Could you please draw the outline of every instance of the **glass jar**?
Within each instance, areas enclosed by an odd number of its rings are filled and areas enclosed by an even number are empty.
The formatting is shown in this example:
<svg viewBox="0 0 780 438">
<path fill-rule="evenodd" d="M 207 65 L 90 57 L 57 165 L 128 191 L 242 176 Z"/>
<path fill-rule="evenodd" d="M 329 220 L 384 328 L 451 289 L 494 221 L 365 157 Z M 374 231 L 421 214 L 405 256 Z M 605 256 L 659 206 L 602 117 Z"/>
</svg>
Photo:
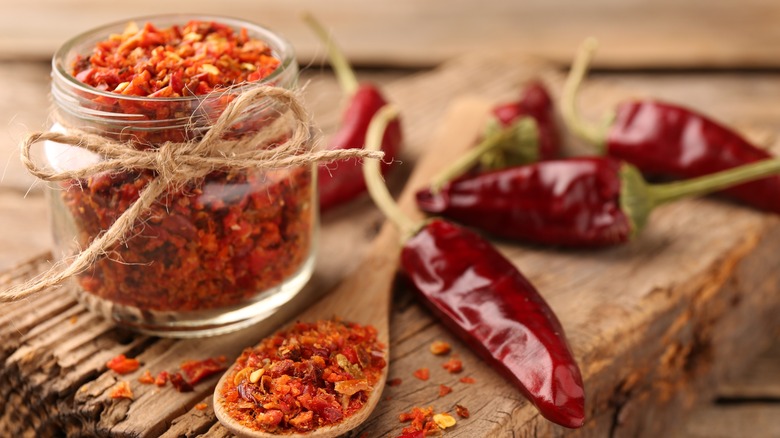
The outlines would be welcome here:
<svg viewBox="0 0 780 438">
<path fill-rule="evenodd" d="M 71 278 L 80 300 L 89 307 L 121 325 L 150 334 L 175 337 L 211 336 L 244 327 L 267 317 L 301 290 L 313 272 L 318 216 L 315 167 L 306 166 L 267 170 L 221 170 L 164 193 L 135 223 L 123 242 L 110 248 L 89 270 Z M 218 22 L 266 43 L 280 62 L 275 71 L 263 79 L 215 93 L 183 97 L 137 97 L 108 92 L 84 84 L 72 75 L 73 62 L 79 55 L 88 57 L 97 43 L 112 34 L 121 34 L 128 22 L 105 26 L 77 36 L 62 46 L 53 58 L 52 88 L 54 131 L 76 129 L 98 134 L 112 141 L 129 141 L 146 150 L 167 141 L 180 142 L 199 139 L 234 97 L 261 84 L 294 89 L 299 71 L 290 43 L 269 30 L 248 22 L 223 17 L 172 15 L 134 19 L 163 28 L 193 20 Z M 122 171 L 117 170 L 63 183 L 49 190 L 56 255 L 65 260 L 84 248 L 138 198 L 139 191 L 157 176 L 151 170 Z M 227 135 L 233 139 L 269 128 L 285 109 L 269 98 L 245 112 Z M 43 146 L 48 165 L 56 170 L 70 170 L 97 162 L 102 158 L 80 148 L 47 141 Z M 280 131 L 283 137 L 290 136 L 292 125 Z"/>
</svg>

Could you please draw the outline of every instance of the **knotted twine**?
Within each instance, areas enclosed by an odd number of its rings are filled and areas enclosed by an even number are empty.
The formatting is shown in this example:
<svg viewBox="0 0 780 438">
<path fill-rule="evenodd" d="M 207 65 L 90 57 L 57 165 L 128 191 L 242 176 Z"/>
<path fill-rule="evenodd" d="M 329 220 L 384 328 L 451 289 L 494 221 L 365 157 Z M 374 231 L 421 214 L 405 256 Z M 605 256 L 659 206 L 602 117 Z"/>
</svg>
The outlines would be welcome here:
<svg viewBox="0 0 780 438">
<path fill-rule="evenodd" d="M 220 116 L 208 129 L 200 140 L 185 142 L 166 142 L 153 149 L 140 150 L 130 142 L 116 142 L 99 135 L 72 129 L 65 133 L 49 131 L 29 133 L 22 142 L 21 159 L 30 173 L 42 180 L 53 182 L 84 179 L 102 172 L 117 172 L 150 170 L 157 174 L 139 193 L 139 198 L 124 211 L 109 228 L 94 238 L 87 248 L 77 254 L 71 263 L 63 268 L 56 265 L 36 278 L 0 293 L 0 302 L 14 301 L 60 284 L 65 280 L 86 270 L 113 245 L 121 241 L 137 220 L 166 191 L 179 188 L 216 170 L 238 170 L 282 168 L 348 158 L 381 159 L 385 153 L 354 149 L 311 151 L 313 143 L 309 115 L 294 92 L 274 86 L 259 86 L 239 95 L 228 104 Z M 234 140 L 223 139 L 226 133 L 246 112 L 271 98 L 287 109 L 294 125 L 291 136 L 283 143 L 270 148 L 263 148 L 284 133 L 277 122 L 285 121 L 286 117 L 280 117 L 268 127 Z M 75 170 L 57 171 L 40 167 L 31 158 L 31 146 L 44 140 L 81 148 L 102 156 L 103 161 Z"/>
</svg>

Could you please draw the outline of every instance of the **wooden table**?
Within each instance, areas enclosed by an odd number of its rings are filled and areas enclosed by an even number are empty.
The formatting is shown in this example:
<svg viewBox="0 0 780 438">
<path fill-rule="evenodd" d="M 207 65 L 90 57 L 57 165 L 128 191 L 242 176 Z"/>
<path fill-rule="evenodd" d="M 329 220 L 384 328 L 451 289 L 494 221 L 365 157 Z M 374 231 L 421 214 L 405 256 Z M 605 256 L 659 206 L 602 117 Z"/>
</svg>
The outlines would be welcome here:
<svg viewBox="0 0 780 438">
<path fill-rule="evenodd" d="M 367 33 L 365 25 L 355 17 L 379 17 L 384 9 L 353 9 L 352 15 L 338 12 L 339 8 L 368 8 L 343 1 L 318 13 L 324 21 L 332 22 L 345 49 L 363 65 L 383 65 L 383 69 L 360 70 L 361 76 L 381 82 L 402 105 L 409 105 L 410 83 L 420 83 L 429 69 L 462 52 L 491 45 L 506 48 L 519 37 L 521 52 L 546 55 L 554 61 L 565 62 L 582 35 L 599 28 L 604 47 L 598 59 L 602 67 L 621 67 L 621 71 L 600 71 L 590 78 L 592 89 L 623 89 L 633 93 L 657 96 L 698 108 L 749 133 L 756 140 L 770 145 L 780 129 L 780 79 L 774 54 L 769 50 L 777 40 L 772 19 L 780 8 L 758 2 L 741 8 L 735 15 L 718 4 L 692 20 L 693 3 L 681 10 L 671 4 L 639 5 L 636 11 L 604 1 L 588 8 L 572 5 L 571 9 L 552 10 L 540 2 L 525 6 L 497 4 L 480 19 L 468 20 L 468 7 L 438 15 L 445 7 L 436 2 L 418 6 L 416 2 L 400 3 L 393 19 Z M 59 2 L 53 2 L 46 17 L 56 23 L 42 41 L 24 40 L 25 32 L 12 34 L 23 41 L 8 45 L 8 35 L 0 33 L 0 53 L 5 60 L 0 65 L 0 162 L 7 163 L 0 189 L 3 212 L 0 217 L 0 268 L 6 269 L 51 249 L 43 190 L 22 170 L 15 155 L 16 143 L 24 132 L 42 127 L 46 122 L 49 67 L 43 59 L 67 32 L 58 12 Z M 780 347 L 776 344 L 738 373 L 717 372 L 704 400 L 696 399 L 694 404 L 675 402 L 688 413 L 677 418 L 678 436 L 775 436 L 779 435 Z M 632 391 L 614 393 L 612 419 L 604 420 L 614 435 L 629 436 L 641 417 L 650 423 L 667 411 L 660 407 L 657 414 Z M 328 72 L 313 67 L 305 74 L 311 81 L 306 96 L 315 117 L 325 133 L 335 126 L 337 113 L 331 110 L 339 94 Z M 413 344 L 423 348 L 434 330 L 413 322 L 430 320 L 402 293 L 396 304 L 403 325 L 392 329 L 402 348 L 393 355 L 406 355 Z M 353 220 L 363 225 L 351 234 L 357 251 L 367 247 L 380 218 L 366 201 L 334 213 L 326 226 L 346 226 Z M 422 158 L 426 141 L 433 136 L 446 111 L 446 105 L 430 109 L 428 119 L 412 122 L 413 147 L 407 151 L 403 161 L 413 164 Z M 304 62 L 319 53 L 311 40 L 294 23 L 294 11 L 273 3 L 280 25 L 291 27 Z M 93 14 L 77 14 L 77 31 L 116 16 L 96 2 Z M 29 17 L 33 7 L 18 1 L 12 14 L 3 14 L 1 30 L 19 31 L 15 17 Z M 335 284 L 356 265 L 331 266 L 332 275 L 320 279 L 320 293 Z M 766 346 L 779 333 L 747 333 L 732 342 Z M 386 38 L 395 34 L 388 23 L 409 22 L 419 18 L 429 25 L 409 26 L 414 32 L 401 34 L 409 40 Z M 199 413 L 182 407 L 182 419 L 169 433 L 196 424 Z M 19 337 L 20 345 L 6 345 L 3 358 L 23 350 L 33 335 Z M 7 403 L 0 411 L 0 431 L 16 420 Z M 460 22 L 478 37 L 464 41 L 455 30 Z M 399 192 L 411 166 L 390 181 Z M 484 23 L 496 23 L 497 30 L 489 34 L 477 32 Z M 483 97 L 499 100 L 499 89 L 484 90 Z M 538 45 L 530 42 L 540 33 L 546 36 Z M 24 334 L 44 330 L 35 323 Z M 530 12 L 545 18 L 534 25 Z M 517 429 L 518 434 L 532 436 L 533 430 Z M 130 343 L 137 346 L 152 341 L 135 339 Z M 95 330 L 109 330 L 96 319 Z M 19 388 L 40 382 L 16 382 Z M 647 13 L 658 18 L 650 22 L 643 20 Z M 759 347 L 744 349 L 758 356 Z M 511 16 L 526 24 L 514 26 Z M 33 51 L 22 53 L 18 47 L 31 47 Z M 727 70 L 705 70 L 716 65 Z M 558 23 L 543 30 L 543 23 Z"/>
</svg>

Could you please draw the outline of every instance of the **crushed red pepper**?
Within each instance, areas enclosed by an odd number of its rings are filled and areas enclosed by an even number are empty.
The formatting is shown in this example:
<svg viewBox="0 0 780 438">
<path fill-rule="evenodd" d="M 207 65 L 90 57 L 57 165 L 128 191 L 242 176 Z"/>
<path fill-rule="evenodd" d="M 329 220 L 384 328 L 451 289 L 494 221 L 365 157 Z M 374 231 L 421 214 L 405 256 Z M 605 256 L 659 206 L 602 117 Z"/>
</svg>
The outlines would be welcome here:
<svg viewBox="0 0 780 438">
<path fill-rule="evenodd" d="M 445 385 L 444 384 L 440 384 L 439 387 L 439 397 L 441 397 L 445 396 L 453 391 L 453 388 Z"/>
<path fill-rule="evenodd" d="M 120 354 L 106 362 L 106 366 L 110 369 L 118 374 L 122 375 L 130 373 L 135 371 L 139 368 L 140 364 L 138 360 L 133 358 L 127 358 L 124 354 Z"/>
<path fill-rule="evenodd" d="M 443 364 L 442 363 L 442 367 L 450 373 L 460 373 L 463 369 L 463 365 L 461 360 L 453 357 Z"/>
<path fill-rule="evenodd" d="M 428 407 L 424 408 L 418 407 L 413 407 L 411 411 L 400 414 L 399 419 L 400 422 L 411 422 L 409 426 L 403 428 L 402 434 L 406 435 L 409 434 L 422 433 L 426 436 L 433 433 L 437 433 L 440 429 L 433 419 L 433 407 Z"/>
<path fill-rule="evenodd" d="M 102 258 L 76 279 L 85 291 L 112 302 L 145 310 L 185 312 L 221 308 L 249 303 L 259 293 L 279 285 L 298 270 L 310 252 L 312 223 L 312 171 L 307 167 L 261 171 L 216 171 L 177 190 L 170 190 L 150 207 L 127 235 L 134 237 L 109 249 L 110 258 Z M 236 30 L 217 22 L 191 21 L 182 26 L 160 29 L 149 23 L 139 27 L 131 23 L 122 34 L 113 35 L 96 44 L 92 53 L 75 59 L 71 74 L 78 80 L 100 91 L 150 98 L 141 100 L 86 93 L 83 105 L 94 111 L 139 116 L 151 124 L 97 126 L 105 137 L 131 142 L 140 149 L 152 148 L 167 141 L 197 140 L 203 133 L 199 125 L 215 120 L 236 93 L 206 94 L 244 83 L 263 80 L 281 65 L 266 43 L 250 37 L 246 29 Z M 138 199 L 139 192 L 157 175 L 151 171 L 101 173 L 81 181 L 64 181 L 62 198 L 77 228 L 76 242 L 84 248 L 107 228 Z M 229 137 L 262 129 L 273 115 L 264 115 L 232 126 Z M 192 95 L 205 97 L 189 100 L 153 100 L 162 97 L 184 97 Z M 160 121 L 172 120 L 166 129 L 158 128 Z"/>
<path fill-rule="evenodd" d="M 143 374 L 140 376 L 138 378 L 139 383 L 146 384 L 154 384 L 155 382 L 155 378 L 154 378 L 149 370 L 145 370 Z"/>
<path fill-rule="evenodd" d="M 165 386 L 167 383 L 169 379 L 169 373 L 166 371 L 161 371 L 156 377 L 154 382 L 156 386 L 161 387 Z"/>
<path fill-rule="evenodd" d="M 470 377 L 463 377 L 458 380 L 461 382 L 467 384 L 472 384 L 476 383 L 476 380 L 474 378 Z"/>
<path fill-rule="evenodd" d="M 399 386 L 402 384 L 402 380 L 403 379 L 399 378 L 388 379 L 387 384 L 389 386 L 393 386 L 391 387 Z"/>
<path fill-rule="evenodd" d="M 180 27 L 158 28 L 149 22 L 140 27 L 134 22 L 129 23 L 122 34 L 110 35 L 108 39 L 97 43 L 91 55 L 79 57 L 74 63 L 73 74 L 78 80 L 102 91 L 107 91 L 128 95 L 158 97 L 176 97 L 205 94 L 243 82 L 252 82 L 265 78 L 277 68 L 281 62 L 272 55 L 270 47 L 262 41 L 249 37 L 246 28 L 237 33 L 230 27 L 220 23 L 193 20 Z"/>
<path fill-rule="evenodd" d="M 195 385 L 202 380 L 213 375 L 221 372 L 227 369 L 226 358 L 223 356 L 215 358 L 208 358 L 204 360 L 190 360 L 186 361 L 180 365 L 180 368 L 186 377 L 187 382 L 191 385 Z"/>
<path fill-rule="evenodd" d="M 291 328 L 264 339 L 258 346 L 245 349 L 230 372 L 220 394 L 224 410 L 235 420 L 249 428 L 271 432 L 305 432 L 321 426 L 335 424 L 350 416 L 362 408 L 380 377 L 382 369 L 386 366 L 385 346 L 377 340 L 376 328 L 333 320 L 312 323 L 296 323 Z"/>
<path fill-rule="evenodd" d="M 201 411 L 206 410 L 208 406 L 207 403 L 199 403 L 195 405 L 194 408 Z"/>
<path fill-rule="evenodd" d="M 117 399 L 121 398 L 128 399 L 134 399 L 134 395 L 128 382 L 123 380 L 117 383 L 111 390 L 108 396 L 113 399 Z"/>
<path fill-rule="evenodd" d="M 460 417 L 466 419 L 470 417 L 470 413 L 468 409 L 460 404 L 456 404 L 455 407 L 456 414 Z"/>
<path fill-rule="evenodd" d="M 430 378 L 430 373 L 428 368 L 421 368 L 413 372 L 413 376 L 420 380 L 426 381 Z"/>
</svg>

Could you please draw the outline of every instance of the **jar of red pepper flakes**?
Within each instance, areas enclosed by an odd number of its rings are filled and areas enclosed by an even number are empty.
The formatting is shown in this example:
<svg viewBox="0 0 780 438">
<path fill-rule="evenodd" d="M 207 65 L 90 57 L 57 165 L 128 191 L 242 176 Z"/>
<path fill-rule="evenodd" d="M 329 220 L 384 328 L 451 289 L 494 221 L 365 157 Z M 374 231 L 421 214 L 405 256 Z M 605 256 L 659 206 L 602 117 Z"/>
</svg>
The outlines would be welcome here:
<svg viewBox="0 0 780 438">
<path fill-rule="evenodd" d="M 219 170 L 164 193 L 136 222 L 122 243 L 114 246 L 89 269 L 71 279 L 81 301 L 121 325 L 150 334 L 178 337 L 214 335 L 244 327 L 267 317 L 301 290 L 312 274 L 318 221 L 316 169 L 308 165 L 268 170 Z M 232 18 L 176 15 L 133 19 L 95 29 L 67 41 L 53 57 L 52 87 L 54 132 L 77 129 L 146 149 L 165 142 L 197 141 L 230 101 L 259 84 L 294 89 L 299 71 L 292 46 L 277 34 L 259 25 Z M 139 192 L 157 175 L 151 170 L 113 171 L 63 183 L 49 189 L 56 256 L 69 258 L 106 229 L 138 198 Z M 247 112 L 227 133 L 231 139 L 272 129 L 282 142 L 291 132 L 279 131 L 280 103 L 268 99 Z M 82 167 L 102 159 L 95 154 L 76 147 L 47 141 L 43 148 L 49 166 L 59 171 Z"/>
</svg>

